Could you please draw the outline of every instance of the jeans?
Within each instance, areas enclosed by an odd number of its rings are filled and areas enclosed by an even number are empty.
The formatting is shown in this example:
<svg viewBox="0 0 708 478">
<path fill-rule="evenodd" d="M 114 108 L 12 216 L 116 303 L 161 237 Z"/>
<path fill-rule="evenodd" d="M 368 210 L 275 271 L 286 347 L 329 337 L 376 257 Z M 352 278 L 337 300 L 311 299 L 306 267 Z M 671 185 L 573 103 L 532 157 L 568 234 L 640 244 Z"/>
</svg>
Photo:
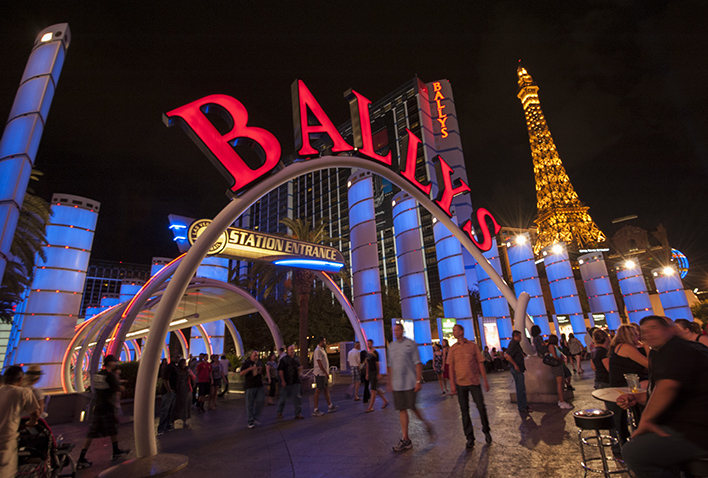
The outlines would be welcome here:
<svg viewBox="0 0 708 478">
<path fill-rule="evenodd" d="M 265 391 L 263 386 L 246 389 L 246 403 L 248 424 L 252 425 L 257 418 L 259 416 L 264 404 Z"/>
<path fill-rule="evenodd" d="M 369 380 L 366 379 L 362 377 L 362 382 L 364 386 L 363 397 L 363 403 L 368 403 L 370 399 L 371 395 L 369 385 Z"/>
<path fill-rule="evenodd" d="M 171 428 L 172 424 L 172 414 L 175 402 L 176 396 L 176 392 L 172 391 L 162 395 L 161 401 L 160 412 L 160 418 L 158 428 L 158 432 L 166 432 L 168 428 Z"/>
<path fill-rule="evenodd" d="M 511 367 L 510 370 L 515 383 L 517 406 L 519 411 L 524 411 L 528 406 L 526 393 L 525 380 L 524 372 L 518 371 L 513 367 Z"/>
<path fill-rule="evenodd" d="M 461 412 L 463 429 L 468 442 L 474 442 L 475 439 L 473 427 L 469 412 L 469 395 L 471 394 L 479 412 L 482 425 L 482 430 L 485 434 L 490 431 L 490 427 L 481 387 L 480 385 L 473 385 L 467 386 L 457 385 L 457 394 Z"/>
<path fill-rule="evenodd" d="M 662 430 L 671 435 L 667 437 L 662 437 L 654 433 L 648 433 L 637 436 L 627 443 L 622 449 L 622 454 L 624 459 L 637 478 L 678 478 L 680 474 L 679 467 L 683 464 L 708 456 L 708 452 L 685 438 L 678 432 L 668 427 L 662 426 Z"/>
<path fill-rule="evenodd" d="M 296 416 L 301 414 L 302 409 L 301 408 L 302 397 L 301 392 L 301 383 L 296 383 L 291 385 L 287 385 L 281 388 L 279 401 L 277 407 L 277 414 L 282 415 L 285 406 L 286 400 L 292 397 L 294 406 L 294 411 Z"/>
</svg>

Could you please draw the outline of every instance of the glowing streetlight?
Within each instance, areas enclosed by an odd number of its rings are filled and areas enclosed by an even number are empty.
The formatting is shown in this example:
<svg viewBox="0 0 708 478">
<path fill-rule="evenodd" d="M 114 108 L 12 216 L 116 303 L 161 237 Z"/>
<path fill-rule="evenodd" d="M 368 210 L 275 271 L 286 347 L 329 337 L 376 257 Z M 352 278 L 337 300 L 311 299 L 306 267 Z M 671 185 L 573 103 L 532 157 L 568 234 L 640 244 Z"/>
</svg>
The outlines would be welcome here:
<svg viewBox="0 0 708 478">
<path fill-rule="evenodd" d="M 563 252 L 563 248 L 560 244 L 556 244 L 552 246 L 552 252 L 555 254 L 559 254 Z"/>
<path fill-rule="evenodd" d="M 627 260 L 624 265 L 626 269 L 632 269 L 636 267 L 636 263 L 635 262 L 631 260 Z"/>
<path fill-rule="evenodd" d="M 526 236 L 522 235 L 518 235 L 517 237 L 516 235 L 515 241 L 517 245 L 522 245 L 526 243 L 527 241 L 527 240 Z"/>
<path fill-rule="evenodd" d="M 668 266 L 663 269 L 663 273 L 666 275 L 672 275 L 676 272 L 675 271 L 672 267 Z"/>
</svg>

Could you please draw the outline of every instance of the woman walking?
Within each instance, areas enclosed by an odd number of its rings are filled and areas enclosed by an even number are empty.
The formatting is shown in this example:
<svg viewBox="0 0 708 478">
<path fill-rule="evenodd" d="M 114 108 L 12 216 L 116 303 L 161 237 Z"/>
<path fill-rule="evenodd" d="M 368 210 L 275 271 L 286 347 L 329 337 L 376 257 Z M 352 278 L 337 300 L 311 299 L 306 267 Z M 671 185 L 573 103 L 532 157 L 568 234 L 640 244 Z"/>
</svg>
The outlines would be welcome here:
<svg viewBox="0 0 708 478">
<path fill-rule="evenodd" d="M 577 373 L 580 374 L 584 373 L 581 362 L 582 354 L 584 347 L 581 341 L 575 337 L 573 333 L 570 333 L 569 336 L 568 345 L 572 364 L 574 372 L 576 372 L 576 363 L 577 365 Z"/>
<path fill-rule="evenodd" d="M 436 374 L 441 391 L 443 396 L 444 395 L 449 392 L 447 391 L 444 385 L 443 372 L 443 354 L 442 347 L 438 344 L 434 344 L 433 349 L 434 356 L 433 359 L 433 368 Z"/>
<path fill-rule="evenodd" d="M 276 389 L 278 381 L 278 366 L 276 357 L 276 353 L 271 353 L 266 364 L 266 380 L 269 385 L 268 395 L 266 402 L 267 405 L 274 405 L 275 401 Z"/>
<path fill-rule="evenodd" d="M 175 404 L 173 412 L 173 420 L 182 420 L 183 424 L 182 428 L 189 428 L 187 421 L 191 415 L 191 409 L 192 391 L 196 382 L 196 377 L 189 367 L 187 366 L 186 359 L 182 358 L 178 363 L 178 380 L 176 390 Z"/>
<path fill-rule="evenodd" d="M 559 341 L 557 335 L 551 334 L 548 339 L 548 353 L 554 358 L 558 360 L 560 364 L 556 366 L 551 366 L 551 370 L 556 382 L 556 387 L 558 398 L 558 406 L 562 409 L 571 409 L 574 407 L 565 401 L 563 393 L 563 384 L 565 379 L 564 372 L 564 359 L 566 358 L 559 349 Z"/>
<path fill-rule="evenodd" d="M 369 381 L 371 392 L 371 398 L 369 406 L 365 411 L 365 413 L 373 412 L 374 404 L 377 396 L 380 396 L 384 403 L 381 407 L 381 409 L 385 409 L 389 403 L 384 394 L 383 390 L 379 388 L 379 380 L 380 376 L 379 371 L 379 356 L 377 351 L 372 348 L 371 353 L 367 355 L 366 362 L 367 366 L 366 373 Z"/>
</svg>

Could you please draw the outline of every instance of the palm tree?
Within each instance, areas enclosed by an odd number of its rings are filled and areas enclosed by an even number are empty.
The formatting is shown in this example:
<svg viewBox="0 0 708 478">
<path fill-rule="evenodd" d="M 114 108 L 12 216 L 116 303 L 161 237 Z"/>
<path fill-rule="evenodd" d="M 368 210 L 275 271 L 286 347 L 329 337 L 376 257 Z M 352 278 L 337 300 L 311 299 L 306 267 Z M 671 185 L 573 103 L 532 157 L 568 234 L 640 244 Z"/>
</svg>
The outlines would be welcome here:
<svg viewBox="0 0 708 478">
<path fill-rule="evenodd" d="M 262 295 L 266 298 L 281 286 L 294 290 L 299 303 L 299 355 L 301 364 L 306 368 L 308 363 L 308 319 L 309 301 L 316 278 L 313 272 L 305 269 L 282 267 L 263 262 L 255 262 L 248 275 L 248 285 L 250 289 L 255 291 L 256 295 Z M 325 220 L 319 219 L 312 229 L 307 219 L 298 219 L 284 218 L 279 221 L 292 231 L 291 237 L 295 239 L 318 244 L 323 243 L 331 243 L 332 239 L 326 234 Z"/>
<path fill-rule="evenodd" d="M 42 247 L 46 242 L 46 225 L 52 213 L 50 204 L 41 198 L 33 194 L 33 190 L 28 188 L 24 198 L 10 250 L 10 255 L 0 287 L 0 321 L 10 324 L 14 315 L 13 307 L 20 301 L 25 290 L 30 287 L 34 276 L 34 269 L 36 257 L 46 260 L 46 256 Z M 37 182 L 42 173 L 34 168 L 29 179 Z"/>
</svg>

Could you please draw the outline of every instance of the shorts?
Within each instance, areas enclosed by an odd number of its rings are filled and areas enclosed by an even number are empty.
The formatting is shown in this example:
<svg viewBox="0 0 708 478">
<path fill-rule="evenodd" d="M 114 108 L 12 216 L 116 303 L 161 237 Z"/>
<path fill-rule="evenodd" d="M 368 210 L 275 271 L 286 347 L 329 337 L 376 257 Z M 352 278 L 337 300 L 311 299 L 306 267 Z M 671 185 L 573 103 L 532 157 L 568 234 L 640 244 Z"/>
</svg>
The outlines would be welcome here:
<svg viewBox="0 0 708 478">
<path fill-rule="evenodd" d="M 369 386 L 370 390 L 375 391 L 379 390 L 378 389 L 378 377 L 376 373 L 370 372 L 369 377 Z"/>
<path fill-rule="evenodd" d="M 410 390 L 400 391 L 393 391 L 393 395 L 394 405 L 396 410 L 409 410 L 407 409 L 416 410 L 416 394 L 414 389 Z"/>
<path fill-rule="evenodd" d="M 219 389 L 221 385 L 221 378 L 217 379 L 214 379 L 212 384 L 210 385 L 213 387 L 217 387 L 215 388 Z"/>
<path fill-rule="evenodd" d="M 198 382 L 197 385 L 199 396 L 205 396 L 209 394 L 210 390 L 210 382 Z"/>
<path fill-rule="evenodd" d="M 324 376 L 317 376 L 315 377 L 316 381 L 316 388 L 320 390 L 323 390 L 327 388 L 328 384 L 328 377 Z"/>
<path fill-rule="evenodd" d="M 108 411 L 97 411 L 94 409 L 91 419 L 89 431 L 87 437 L 90 438 L 100 438 L 110 436 L 116 436 L 118 433 L 118 425 L 117 427 L 118 420 L 114 410 Z"/>
<path fill-rule="evenodd" d="M 563 367 L 564 377 L 571 377 L 572 375 L 570 371 L 567 366 L 568 365 L 563 364 Z"/>
<path fill-rule="evenodd" d="M 359 367 L 352 367 L 351 370 L 352 379 L 352 383 L 356 383 L 360 382 L 361 378 L 361 374 L 360 369 Z"/>
<path fill-rule="evenodd" d="M 555 366 L 551 367 L 552 375 L 555 377 L 559 377 L 563 378 L 565 376 L 564 373 L 564 365 L 557 365 L 559 366 Z"/>
</svg>

